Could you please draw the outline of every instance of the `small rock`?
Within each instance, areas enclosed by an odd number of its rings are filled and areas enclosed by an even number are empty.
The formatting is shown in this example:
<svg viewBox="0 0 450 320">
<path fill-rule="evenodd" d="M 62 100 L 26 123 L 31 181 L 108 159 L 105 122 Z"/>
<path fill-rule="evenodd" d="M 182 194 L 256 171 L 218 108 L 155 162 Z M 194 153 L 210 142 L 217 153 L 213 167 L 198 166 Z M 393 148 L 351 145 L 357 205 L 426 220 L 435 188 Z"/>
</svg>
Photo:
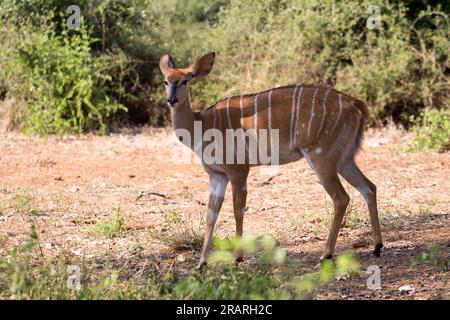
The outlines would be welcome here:
<svg viewBox="0 0 450 320">
<path fill-rule="evenodd" d="M 53 246 L 53 244 L 51 243 L 43 243 L 43 247 L 46 249 L 51 249 Z"/>
<path fill-rule="evenodd" d="M 341 276 L 337 276 L 335 277 L 336 281 L 344 281 L 348 279 L 350 277 L 347 275 L 343 275 Z"/>
<path fill-rule="evenodd" d="M 181 254 L 176 257 L 176 261 L 179 262 L 185 262 L 188 257 L 188 254 L 187 253 L 183 253 Z"/>
<path fill-rule="evenodd" d="M 74 193 L 80 190 L 81 189 L 77 186 L 73 186 L 75 187 L 72 187 L 69 191 L 73 193 Z"/>
<path fill-rule="evenodd" d="M 398 288 L 400 289 L 398 289 L 402 294 L 405 293 L 414 293 L 415 291 L 415 290 L 414 286 L 410 285 L 404 285 Z"/>
<path fill-rule="evenodd" d="M 312 220 L 309 222 L 313 224 L 317 223 L 321 223 L 322 221 L 322 219 L 321 218 L 317 218 Z"/>
<path fill-rule="evenodd" d="M 81 250 L 82 249 L 74 249 L 76 250 L 72 250 L 72 253 L 77 256 L 83 256 L 83 254 Z"/>
</svg>

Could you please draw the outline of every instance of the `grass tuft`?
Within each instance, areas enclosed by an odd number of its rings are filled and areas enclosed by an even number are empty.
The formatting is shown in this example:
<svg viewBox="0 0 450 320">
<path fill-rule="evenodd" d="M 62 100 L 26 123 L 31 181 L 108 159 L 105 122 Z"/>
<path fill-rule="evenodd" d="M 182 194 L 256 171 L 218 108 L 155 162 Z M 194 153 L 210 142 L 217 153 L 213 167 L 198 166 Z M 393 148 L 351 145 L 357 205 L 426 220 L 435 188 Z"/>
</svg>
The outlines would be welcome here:
<svg viewBox="0 0 450 320">
<path fill-rule="evenodd" d="M 197 224 L 193 223 L 191 219 L 187 219 L 178 214 L 175 210 L 171 210 L 164 217 L 165 220 L 163 224 L 151 231 L 151 236 L 171 249 L 176 251 L 193 250 L 197 250 L 201 248 L 203 243 L 203 236 L 200 229 L 199 223 Z"/>
<path fill-rule="evenodd" d="M 114 238 L 120 236 L 124 230 L 124 219 L 119 209 L 118 208 L 116 217 L 112 221 L 97 222 L 92 226 L 88 227 L 88 232 L 92 235 L 108 238 Z"/>
</svg>

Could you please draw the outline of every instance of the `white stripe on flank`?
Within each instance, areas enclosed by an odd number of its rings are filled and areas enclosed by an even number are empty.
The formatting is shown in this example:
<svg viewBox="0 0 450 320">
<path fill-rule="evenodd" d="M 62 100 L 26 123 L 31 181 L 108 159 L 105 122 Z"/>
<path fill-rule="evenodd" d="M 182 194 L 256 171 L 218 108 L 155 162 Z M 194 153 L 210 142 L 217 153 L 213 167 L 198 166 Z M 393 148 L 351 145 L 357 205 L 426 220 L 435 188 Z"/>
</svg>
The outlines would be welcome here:
<svg viewBox="0 0 450 320">
<path fill-rule="evenodd" d="M 257 136 L 258 120 L 257 115 L 258 109 L 257 102 L 259 94 L 260 93 L 256 94 L 254 102 L 254 129 L 256 133 L 256 137 Z"/>
<path fill-rule="evenodd" d="M 299 84 L 298 83 L 295 87 L 292 97 L 292 108 L 291 115 L 290 134 L 290 140 L 289 145 L 290 149 L 293 149 L 293 142 L 294 130 L 293 132 L 294 126 L 295 108 L 295 98 Z"/>
<path fill-rule="evenodd" d="M 273 90 L 271 89 L 268 94 L 268 129 L 269 139 L 271 154 L 272 154 L 273 143 L 272 138 L 272 100 L 271 102 L 272 96 L 271 98 Z"/>
<path fill-rule="evenodd" d="M 268 125 L 269 135 L 272 128 L 272 105 L 271 100 L 272 92 L 274 91 L 270 90 L 268 96 Z"/>
<path fill-rule="evenodd" d="M 294 145 L 296 144 L 296 140 L 298 133 L 297 124 L 298 126 L 299 120 L 299 116 L 300 106 L 301 96 L 303 91 L 303 87 L 301 87 L 297 98 L 296 115 L 295 127 L 294 134 Z"/>
<path fill-rule="evenodd" d="M 240 123 L 241 121 L 241 127 L 243 127 L 243 120 L 244 116 L 243 107 L 243 97 L 241 94 L 240 99 L 240 112 L 241 118 Z"/>
<path fill-rule="evenodd" d="M 312 121 L 315 115 L 315 104 L 316 96 L 318 92 L 319 88 L 316 88 L 316 90 L 314 92 L 312 100 L 312 106 L 310 118 L 308 126 L 307 136 L 307 140 L 309 140 L 312 123 Z"/>
<path fill-rule="evenodd" d="M 229 129 L 232 129 L 231 119 L 230 117 L 230 113 L 229 109 L 230 107 L 229 103 L 230 97 L 228 97 L 227 100 L 227 104 L 226 106 L 227 110 L 227 114 Z"/>
<path fill-rule="evenodd" d="M 330 132 L 331 135 L 334 131 L 339 122 L 342 110 L 342 94 L 339 94 L 339 110 L 338 115 L 335 122 L 333 127 Z"/>
<path fill-rule="evenodd" d="M 243 101 L 243 97 L 241 94 L 240 99 L 240 113 L 241 117 L 240 121 L 241 127 L 244 133 L 245 133 L 243 118 L 244 119 Z M 245 150 L 247 156 L 248 153 L 248 148 L 247 141 L 245 137 L 245 135 L 242 135 L 243 142 L 245 146 Z M 238 146 L 234 147 L 237 148 L 237 147 Z"/>
<path fill-rule="evenodd" d="M 319 136 L 323 128 L 324 122 L 325 122 L 326 112 L 326 104 L 327 98 L 331 89 L 332 88 L 328 88 L 325 95 L 323 103 L 323 108 L 322 117 L 321 121 L 320 126 L 317 132 L 317 137 Z"/>
</svg>

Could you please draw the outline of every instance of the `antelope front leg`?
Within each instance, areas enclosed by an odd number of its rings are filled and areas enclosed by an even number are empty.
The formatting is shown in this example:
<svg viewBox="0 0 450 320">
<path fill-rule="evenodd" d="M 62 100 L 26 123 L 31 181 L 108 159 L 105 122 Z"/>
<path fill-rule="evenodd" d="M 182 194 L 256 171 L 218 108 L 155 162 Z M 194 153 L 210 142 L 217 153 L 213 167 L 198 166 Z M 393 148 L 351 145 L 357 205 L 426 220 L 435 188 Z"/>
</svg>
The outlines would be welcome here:
<svg viewBox="0 0 450 320">
<path fill-rule="evenodd" d="M 221 174 L 214 173 L 210 175 L 210 191 L 208 207 L 208 211 L 206 221 L 206 231 L 202 250 L 199 262 L 197 268 L 200 268 L 207 263 L 206 262 L 207 256 L 211 248 L 211 243 L 214 229 L 217 219 L 219 213 L 223 202 L 226 188 L 229 180 L 226 176 Z"/>
<path fill-rule="evenodd" d="M 247 190 L 247 176 L 246 177 L 237 181 L 232 181 L 233 205 L 236 224 L 236 237 L 242 237 L 243 233 L 243 226 L 244 212 L 246 204 Z M 235 253 L 235 258 L 237 262 L 242 261 L 243 257 L 243 249 L 237 249 Z"/>
</svg>

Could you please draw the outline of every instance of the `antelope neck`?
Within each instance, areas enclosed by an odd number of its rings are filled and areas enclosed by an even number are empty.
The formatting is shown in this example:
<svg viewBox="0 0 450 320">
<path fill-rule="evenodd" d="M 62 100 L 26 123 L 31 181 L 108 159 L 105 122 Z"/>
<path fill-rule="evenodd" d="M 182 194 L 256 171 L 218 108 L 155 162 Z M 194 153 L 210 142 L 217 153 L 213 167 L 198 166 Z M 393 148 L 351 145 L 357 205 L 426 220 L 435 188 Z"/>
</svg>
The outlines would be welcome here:
<svg viewBox="0 0 450 320">
<path fill-rule="evenodd" d="M 174 131 L 179 130 L 187 130 L 190 134 L 193 140 L 194 136 L 194 122 L 196 119 L 195 115 L 191 108 L 189 90 L 186 98 L 182 103 L 180 102 L 174 107 L 170 107 L 171 114 L 171 118 L 173 129 Z M 191 141 L 191 147 L 195 141 Z"/>
</svg>

